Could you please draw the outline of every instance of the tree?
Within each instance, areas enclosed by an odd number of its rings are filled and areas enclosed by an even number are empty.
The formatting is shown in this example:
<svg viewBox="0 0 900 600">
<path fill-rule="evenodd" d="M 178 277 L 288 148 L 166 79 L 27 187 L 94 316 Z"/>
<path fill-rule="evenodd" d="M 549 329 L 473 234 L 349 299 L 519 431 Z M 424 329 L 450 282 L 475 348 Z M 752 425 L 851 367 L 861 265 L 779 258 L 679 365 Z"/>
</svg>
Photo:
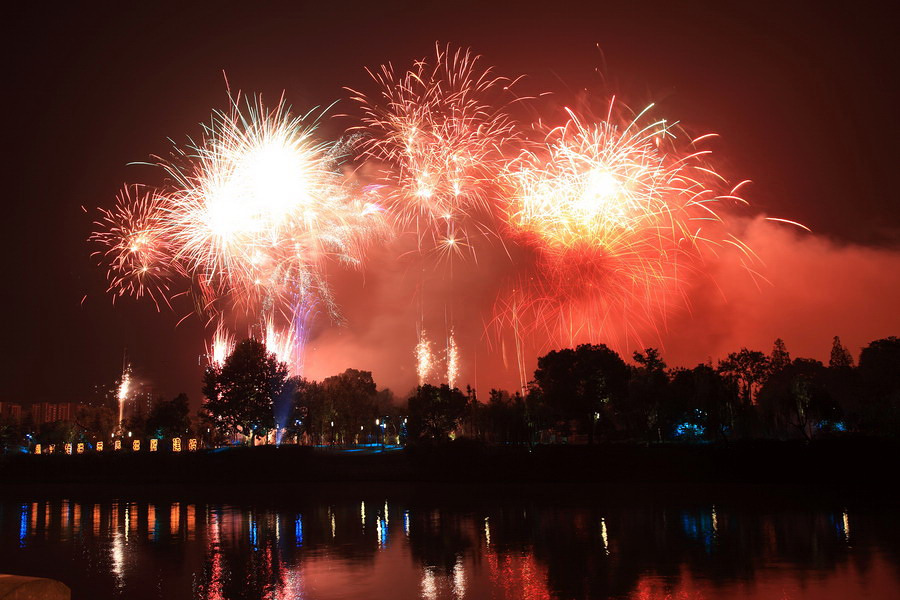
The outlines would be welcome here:
<svg viewBox="0 0 900 600">
<path fill-rule="evenodd" d="M 777 338 L 774 343 L 772 352 L 769 358 L 770 367 L 772 372 L 778 372 L 791 364 L 791 357 L 782 338 Z"/>
<path fill-rule="evenodd" d="M 875 433 L 895 436 L 900 435 L 900 338 L 892 336 L 884 339 L 875 340 L 862 350 L 859 361 L 859 371 L 866 399 L 865 405 L 861 406 L 862 423 L 866 429 Z"/>
<path fill-rule="evenodd" d="M 766 379 L 770 370 L 769 359 L 765 354 L 759 351 L 753 351 L 743 347 L 739 352 L 729 354 L 727 358 L 719 363 L 719 373 L 736 383 L 740 397 L 746 406 L 753 403 L 756 392 Z"/>
<path fill-rule="evenodd" d="M 633 357 L 637 365 L 631 372 L 629 383 L 628 403 L 626 412 L 632 430 L 636 433 L 661 440 L 662 436 L 662 428 L 660 422 L 660 409 L 666 397 L 669 380 L 666 371 L 666 364 L 663 360 L 658 349 L 648 348 L 642 353 L 635 350 Z"/>
<path fill-rule="evenodd" d="M 239 433 L 247 437 L 252 445 L 257 434 L 266 432 L 274 426 L 273 404 L 284 387 L 288 372 L 285 364 L 278 361 L 275 355 L 267 351 L 263 343 L 251 338 L 240 341 L 221 367 L 208 367 L 204 376 L 203 392 L 207 399 L 204 407 L 212 424 L 227 434 L 231 435 Z"/>
<path fill-rule="evenodd" d="M 442 441 L 446 441 L 457 427 L 465 416 L 467 411 L 467 397 L 457 388 L 451 388 L 447 385 L 435 386 L 426 384 L 418 387 L 415 393 L 408 401 L 408 434 L 411 439 Z"/>
<path fill-rule="evenodd" d="M 770 377 L 760 391 L 758 397 L 758 404 L 767 422 L 777 432 L 785 426 L 795 430 L 808 440 L 812 437 L 813 426 L 823 420 L 835 420 L 839 413 L 839 408 L 830 395 L 825 385 L 826 371 L 822 363 L 812 359 L 797 358 L 790 364 Z"/>
<path fill-rule="evenodd" d="M 329 441 L 332 429 L 330 425 L 334 418 L 333 406 L 327 396 L 321 383 L 303 378 L 298 378 L 294 384 L 293 411 L 294 419 L 288 424 L 287 433 L 296 437 L 299 441 L 301 436 L 305 436 L 308 443 L 319 445 Z"/>
<path fill-rule="evenodd" d="M 377 413 L 377 387 L 370 372 L 353 369 L 348 369 L 341 374 L 326 378 L 321 384 L 332 408 L 335 429 L 342 443 L 355 443 L 362 432 L 372 431 Z"/>
<path fill-rule="evenodd" d="M 681 417 L 679 424 L 708 437 L 720 437 L 725 441 L 733 429 L 740 402 L 733 390 L 734 385 L 722 377 L 719 372 L 710 365 L 701 364 L 692 369 L 679 369 L 673 374 L 670 397 L 672 401 L 672 412 Z M 677 435 L 677 430 L 671 433 Z"/>
<path fill-rule="evenodd" d="M 618 354 L 605 345 L 582 344 L 575 349 L 552 351 L 538 359 L 538 368 L 535 372 L 535 383 L 541 392 L 541 397 L 553 414 L 558 427 L 567 432 L 569 421 L 575 421 L 581 431 L 586 431 L 592 444 L 597 416 L 604 412 L 611 412 L 610 407 L 621 407 L 627 395 L 628 367 Z"/>
<path fill-rule="evenodd" d="M 830 368 L 852 368 L 854 364 L 852 355 L 850 353 L 842 344 L 839 336 L 834 336 L 832 348 L 830 356 L 829 365 Z"/>
<path fill-rule="evenodd" d="M 182 393 L 169 401 L 158 401 L 151 410 L 146 422 L 146 433 L 152 437 L 164 437 L 169 438 L 182 436 L 189 433 L 191 425 L 189 414 L 189 401 L 186 394 Z"/>
<path fill-rule="evenodd" d="M 95 440 L 108 440 L 116 429 L 118 424 L 118 415 L 117 410 L 106 404 L 101 404 L 89 405 L 79 405 L 76 411 L 76 423 L 93 436 Z"/>
</svg>

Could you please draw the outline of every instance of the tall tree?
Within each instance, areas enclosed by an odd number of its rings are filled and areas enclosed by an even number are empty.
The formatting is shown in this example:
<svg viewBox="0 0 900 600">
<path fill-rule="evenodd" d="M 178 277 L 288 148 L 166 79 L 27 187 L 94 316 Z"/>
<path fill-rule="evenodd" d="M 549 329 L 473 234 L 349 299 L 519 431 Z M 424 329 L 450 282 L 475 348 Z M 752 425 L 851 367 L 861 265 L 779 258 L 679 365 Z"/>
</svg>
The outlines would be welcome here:
<svg viewBox="0 0 900 600">
<path fill-rule="evenodd" d="M 658 349 L 648 348 L 643 352 L 634 351 L 633 357 L 637 365 L 631 372 L 627 407 L 628 420 L 634 433 L 647 436 L 648 440 L 654 438 L 659 442 L 662 438 L 663 426 L 660 421 L 661 407 L 666 398 L 669 381 L 666 371 L 666 365 Z"/>
<path fill-rule="evenodd" d="M 791 364 L 791 358 L 784 341 L 782 338 L 777 338 L 774 342 L 772 353 L 769 358 L 769 362 L 772 372 L 778 372 Z"/>
<path fill-rule="evenodd" d="M 737 384 L 741 400 L 747 405 L 751 404 L 755 397 L 755 393 L 764 382 L 770 371 L 769 359 L 763 352 L 750 350 L 743 348 L 739 352 L 729 354 L 725 360 L 720 361 L 718 369 L 721 374 Z"/>
<path fill-rule="evenodd" d="M 274 427 L 273 403 L 284 387 L 288 372 L 286 364 L 278 361 L 275 355 L 267 351 L 263 342 L 250 338 L 240 341 L 221 367 L 208 367 L 204 376 L 203 392 L 207 399 L 204 407 L 212 424 L 227 434 L 239 433 L 247 437 L 251 445 L 258 434 L 262 434 Z"/>
<path fill-rule="evenodd" d="M 824 420 L 834 421 L 841 411 L 826 389 L 827 373 L 823 363 L 812 359 L 797 358 L 790 365 L 775 373 L 768 379 L 758 395 L 758 404 L 765 420 L 776 433 L 787 429 L 798 433 L 808 440 L 812 437 L 814 425 Z"/>
<path fill-rule="evenodd" d="M 854 364 L 853 358 L 849 351 L 842 344 L 839 336 L 834 336 L 832 348 L 830 356 L 829 365 L 830 368 L 852 368 Z"/>
</svg>

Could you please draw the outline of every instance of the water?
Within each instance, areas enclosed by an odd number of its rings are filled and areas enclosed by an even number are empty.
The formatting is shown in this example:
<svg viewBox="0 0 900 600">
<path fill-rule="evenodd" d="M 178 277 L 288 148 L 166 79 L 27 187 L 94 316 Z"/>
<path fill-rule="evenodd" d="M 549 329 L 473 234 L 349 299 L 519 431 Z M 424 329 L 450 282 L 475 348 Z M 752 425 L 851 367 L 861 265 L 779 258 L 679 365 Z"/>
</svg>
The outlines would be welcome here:
<svg viewBox="0 0 900 600">
<path fill-rule="evenodd" d="M 650 600 L 677 599 L 900 599 L 900 517 L 894 509 L 853 508 L 824 501 L 775 501 L 740 493 L 731 501 L 675 500 L 669 493 L 651 493 L 610 500 L 600 492 L 574 489 L 532 495 L 526 492 L 484 494 L 477 488 L 447 492 L 364 492 L 358 488 L 328 493 L 296 493 L 288 497 L 220 502 L 119 497 L 102 499 L 27 497 L 0 501 L 0 572 L 52 577 L 71 586 L 75 600 L 112 598 L 207 599 L 476 599 L 613 598 Z"/>
</svg>

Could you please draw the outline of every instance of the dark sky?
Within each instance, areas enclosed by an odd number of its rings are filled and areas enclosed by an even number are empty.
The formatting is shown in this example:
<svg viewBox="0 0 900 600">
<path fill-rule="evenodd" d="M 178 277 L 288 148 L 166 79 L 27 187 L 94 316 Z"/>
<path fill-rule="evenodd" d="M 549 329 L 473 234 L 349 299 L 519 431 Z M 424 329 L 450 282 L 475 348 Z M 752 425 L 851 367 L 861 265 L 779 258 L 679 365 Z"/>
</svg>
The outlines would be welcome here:
<svg viewBox="0 0 900 600">
<path fill-rule="evenodd" d="M 896 189 L 898 80 L 895 22 L 887 3 L 746 4 L 661 2 L 508 3 L 495 7 L 483 2 L 326 2 L 269 4 L 258 2 L 204 4 L 147 2 L 58 7 L 43 3 L 6 9 L 4 38 L 6 109 L 5 252 L 5 314 L 9 322 L 4 347 L 2 400 L 82 399 L 93 384 L 114 381 L 126 346 L 140 376 L 153 381 L 160 393 L 197 392 L 200 369 L 196 366 L 204 335 L 197 318 L 174 327 L 181 314 L 157 313 L 153 304 L 124 301 L 113 306 L 86 242 L 96 206 L 109 206 L 123 182 L 156 182 L 154 170 L 126 164 L 169 150 L 168 137 L 181 140 L 225 102 L 223 70 L 234 88 L 276 99 L 283 89 L 289 102 L 300 110 L 342 99 L 336 112 L 351 108 L 341 87 L 369 85 L 363 67 L 390 61 L 399 66 L 432 53 L 435 40 L 470 47 L 504 75 L 526 74 L 522 93 L 553 92 L 565 102 L 586 87 L 614 92 L 634 107 L 656 101 L 667 116 L 697 131 L 715 131 L 723 137 L 716 147 L 728 173 L 755 182 L 745 192 L 757 210 L 807 223 L 828 246 L 897 246 L 900 211 Z M 898 290 L 897 273 L 889 273 L 888 293 Z M 873 288 L 871 302 L 884 302 L 884 294 Z"/>
</svg>

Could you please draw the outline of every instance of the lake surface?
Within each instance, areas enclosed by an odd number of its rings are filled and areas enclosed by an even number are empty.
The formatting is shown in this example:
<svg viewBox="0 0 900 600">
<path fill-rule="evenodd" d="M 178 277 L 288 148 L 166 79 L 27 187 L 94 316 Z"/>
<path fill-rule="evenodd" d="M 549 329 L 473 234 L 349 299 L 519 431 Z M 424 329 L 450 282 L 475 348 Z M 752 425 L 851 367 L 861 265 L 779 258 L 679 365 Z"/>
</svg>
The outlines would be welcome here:
<svg viewBox="0 0 900 600">
<path fill-rule="evenodd" d="M 449 493 L 369 493 L 364 484 L 335 493 L 261 494 L 266 500 L 219 502 L 119 497 L 102 499 L 19 497 L 0 501 L 0 572 L 50 577 L 67 583 L 76 599 L 128 598 L 191 599 L 477 599 L 612 598 L 649 600 L 678 599 L 900 599 L 900 516 L 893 508 L 857 508 L 819 502 L 754 500 L 752 489 L 731 502 L 682 501 L 662 492 L 639 495 L 607 501 L 601 492 L 572 489 L 533 497 L 527 493 L 484 494 L 476 487 Z"/>
</svg>

